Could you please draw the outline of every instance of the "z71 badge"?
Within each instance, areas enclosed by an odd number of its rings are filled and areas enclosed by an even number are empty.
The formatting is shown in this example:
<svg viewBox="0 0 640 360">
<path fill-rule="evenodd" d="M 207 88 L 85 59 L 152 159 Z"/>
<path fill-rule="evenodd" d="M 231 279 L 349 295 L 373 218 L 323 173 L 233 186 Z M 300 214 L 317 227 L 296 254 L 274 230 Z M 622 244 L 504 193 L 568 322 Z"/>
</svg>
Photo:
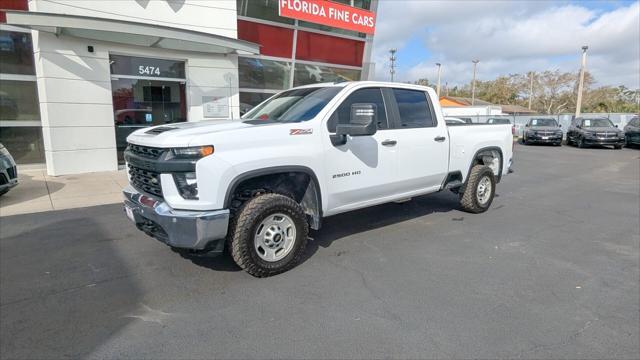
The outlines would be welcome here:
<svg viewBox="0 0 640 360">
<path fill-rule="evenodd" d="M 290 135 L 306 135 L 311 134 L 313 133 L 313 129 L 291 129 L 290 131 Z"/>
</svg>

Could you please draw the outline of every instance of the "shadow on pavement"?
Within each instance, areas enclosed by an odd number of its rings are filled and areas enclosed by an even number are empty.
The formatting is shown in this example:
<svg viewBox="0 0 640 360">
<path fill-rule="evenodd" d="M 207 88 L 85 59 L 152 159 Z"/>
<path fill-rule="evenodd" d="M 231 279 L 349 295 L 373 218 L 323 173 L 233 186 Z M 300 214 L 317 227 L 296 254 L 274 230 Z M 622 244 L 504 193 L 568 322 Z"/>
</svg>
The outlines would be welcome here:
<svg viewBox="0 0 640 360">
<path fill-rule="evenodd" d="M 373 230 L 390 225 L 410 220 L 438 212 L 447 212 L 458 209 L 458 196 L 448 191 L 444 191 L 440 193 L 427 195 L 415 198 L 408 202 L 402 203 L 389 203 L 337 215 L 324 219 L 322 229 L 310 233 L 311 240 L 307 243 L 307 248 L 301 263 L 312 257 L 319 247 L 328 248 L 333 242 L 357 233 Z M 180 251 L 173 250 L 184 258 L 190 260 L 196 265 L 217 271 L 242 271 L 231 258 L 226 249 L 224 253 L 216 257 L 211 258 L 194 256 Z"/>
<path fill-rule="evenodd" d="M 218 271 L 235 272 L 243 270 L 238 266 L 237 266 L 228 253 L 226 249 L 223 253 L 215 257 L 197 256 L 188 253 L 183 251 L 179 251 L 172 248 L 173 251 L 181 256 L 182 258 L 190 260 L 194 264 L 211 270 Z"/>
<path fill-rule="evenodd" d="M 127 234 L 118 228 L 105 227 L 105 219 L 93 220 L 91 208 L 81 212 L 53 212 L 4 218 L 0 219 L 0 331 L 0 358 L 78 358 L 86 356 L 133 320 L 127 317 L 140 306 L 141 292 L 133 279 L 132 274 L 116 248 L 116 241 L 121 239 Z"/>
<path fill-rule="evenodd" d="M 448 191 L 413 198 L 411 201 L 401 203 L 389 203 L 336 215 L 324 219 L 321 231 L 313 231 L 310 235 L 314 240 L 308 242 L 307 249 L 303 262 L 310 258 L 320 247 L 329 248 L 333 242 L 355 234 L 372 230 L 414 219 L 434 213 L 444 213 L 459 209 L 458 195 Z"/>
<path fill-rule="evenodd" d="M 5 194 L 0 197 L 0 203 L 4 206 L 8 206 L 24 202 L 33 200 L 36 198 L 49 199 L 49 196 L 65 187 L 65 184 L 53 181 L 45 181 L 37 179 L 33 176 L 27 173 L 19 173 L 18 185 Z"/>
</svg>

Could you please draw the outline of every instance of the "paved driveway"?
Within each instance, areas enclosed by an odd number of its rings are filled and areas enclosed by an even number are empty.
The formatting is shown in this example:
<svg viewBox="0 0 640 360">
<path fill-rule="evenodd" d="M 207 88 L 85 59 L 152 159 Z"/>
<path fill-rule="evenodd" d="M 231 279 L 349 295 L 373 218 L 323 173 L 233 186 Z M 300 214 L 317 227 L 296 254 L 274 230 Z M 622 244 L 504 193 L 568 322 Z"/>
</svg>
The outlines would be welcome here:
<svg viewBox="0 0 640 360">
<path fill-rule="evenodd" d="M 289 272 L 272 278 L 256 279 L 239 270 L 227 257 L 205 260 L 185 258 L 133 229 L 117 204 L 0 218 L 0 354 L 2 358 L 51 358 L 74 357 L 107 358 L 596 358 L 640 358 L 639 325 L 640 151 L 517 146 L 515 172 L 500 183 L 493 206 L 486 214 L 472 215 L 457 210 L 455 195 L 447 192 L 419 198 L 404 204 L 389 204 L 330 218 L 321 232 L 315 233 L 303 264 Z"/>
</svg>

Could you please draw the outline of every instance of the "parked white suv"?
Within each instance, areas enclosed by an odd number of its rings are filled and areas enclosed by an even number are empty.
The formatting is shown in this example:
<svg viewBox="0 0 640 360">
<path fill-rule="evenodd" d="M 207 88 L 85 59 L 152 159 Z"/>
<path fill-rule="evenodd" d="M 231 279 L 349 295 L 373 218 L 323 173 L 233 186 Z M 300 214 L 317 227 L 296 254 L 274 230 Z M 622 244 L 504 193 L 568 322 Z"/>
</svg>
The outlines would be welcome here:
<svg viewBox="0 0 640 360">
<path fill-rule="evenodd" d="M 477 124 L 447 128 L 434 90 L 425 87 L 405 84 L 377 82 L 348 82 L 304 86 L 282 92 L 261 103 L 237 121 L 172 124 L 138 130 L 129 136 L 125 156 L 131 184 L 124 190 L 126 213 L 139 229 L 175 248 L 188 249 L 195 254 L 219 254 L 227 246 L 236 263 L 251 274 L 260 277 L 273 275 L 290 269 L 299 261 L 306 245 L 309 228 L 320 229 L 322 218 L 361 208 L 449 189 L 459 193 L 461 208 L 477 214 L 488 209 L 494 196 L 496 183 L 511 169 L 513 141 L 510 124 Z"/>
</svg>

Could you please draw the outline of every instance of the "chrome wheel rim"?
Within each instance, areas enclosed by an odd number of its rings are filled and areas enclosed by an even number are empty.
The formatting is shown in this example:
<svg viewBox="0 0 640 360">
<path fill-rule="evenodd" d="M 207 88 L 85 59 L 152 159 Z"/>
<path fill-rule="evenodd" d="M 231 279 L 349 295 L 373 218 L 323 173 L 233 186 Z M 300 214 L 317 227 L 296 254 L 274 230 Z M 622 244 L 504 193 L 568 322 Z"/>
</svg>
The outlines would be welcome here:
<svg viewBox="0 0 640 360">
<path fill-rule="evenodd" d="M 293 220 L 287 215 L 280 213 L 269 215 L 257 226 L 254 237 L 254 247 L 259 257 L 263 260 L 270 262 L 275 262 L 280 260 L 287 256 L 291 251 L 295 242 L 296 234 L 296 229 Z"/>
<path fill-rule="evenodd" d="M 492 193 L 492 184 L 490 178 L 487 176 L 483 176 L 478 183 L 476 194 L 478 203 L 484 206 L 488 202 Z"/>
</svg>

